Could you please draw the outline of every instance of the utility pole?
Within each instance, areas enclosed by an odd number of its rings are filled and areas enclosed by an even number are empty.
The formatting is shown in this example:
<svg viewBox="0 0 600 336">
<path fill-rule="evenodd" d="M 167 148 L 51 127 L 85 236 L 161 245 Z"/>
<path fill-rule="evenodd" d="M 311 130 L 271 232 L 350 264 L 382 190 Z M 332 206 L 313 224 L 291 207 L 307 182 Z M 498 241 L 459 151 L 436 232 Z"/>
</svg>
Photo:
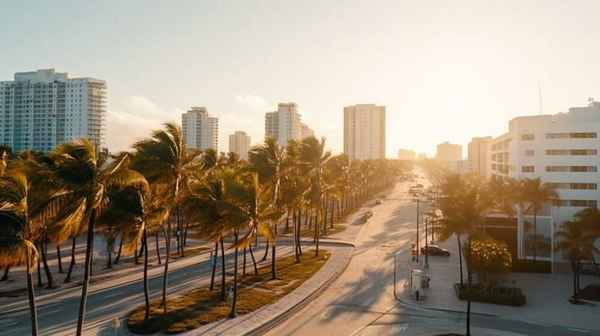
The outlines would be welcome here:
<svg viewBox="0 0 600 336">
<path fill-rule="evenodd" d="M 416 201 L 417 205 L 416 210 L 417 210 L 416 217 L 417 235 L 416 240 L 416 260 L 418 264 L 419 262 L 419 256 L 420 252 L 419 247 L 419 206 L 419 199 L 417 196 Z"/>
</svg>

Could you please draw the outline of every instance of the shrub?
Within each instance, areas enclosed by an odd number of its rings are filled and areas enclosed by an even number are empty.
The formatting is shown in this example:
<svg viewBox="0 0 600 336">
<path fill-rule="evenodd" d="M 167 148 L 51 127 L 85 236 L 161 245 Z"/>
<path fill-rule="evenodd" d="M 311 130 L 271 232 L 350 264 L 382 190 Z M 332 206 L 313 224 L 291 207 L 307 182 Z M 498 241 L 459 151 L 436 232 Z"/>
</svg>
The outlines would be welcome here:
<svg viewBox="0 0 600 336">
<path fill-rule="evenodd" d="M 503 305 L 516 306 L 522 306 L 526 304 L 526 298 L 521 289 L 514 287 L 507 287 L 501 286 L 489 287 L 481 285 L 472 285 L 470 289 L 465 286 L 460 287 L 460 284 L 455 284 L 454 287 L 458 297 L 461 300 L 467 300 L 469 297 L 471 301 Z"/>
<path fill-rule="evenodd" d="M 501 274 L 508 273 L 511 268 L 512 262 L 512 257 L 505 243 L 488 237 L 479 237 L 472 240 L 471 245 L 471 250 L 470 255 L 467 250 L 468 246 L 465 246 L 465 255 L 471 270 L 479 275 L 479 280 L 488 287 L 493 287 L 495 284 L 495 277 Z"/>
</svg>

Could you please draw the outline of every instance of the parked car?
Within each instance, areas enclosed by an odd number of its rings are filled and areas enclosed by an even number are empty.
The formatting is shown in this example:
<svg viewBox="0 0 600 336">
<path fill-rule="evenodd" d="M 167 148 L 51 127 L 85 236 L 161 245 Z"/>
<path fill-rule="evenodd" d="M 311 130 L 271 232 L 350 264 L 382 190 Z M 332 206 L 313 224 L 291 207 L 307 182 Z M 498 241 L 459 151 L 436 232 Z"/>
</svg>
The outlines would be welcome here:
<svg viewBox="0 0 600 336">
<path fill-rule="evenodd" d="M 428 245 L 426 249 L 426 247 L 422 247 L 421 250 L 421 254 L 425 255 L 436 256 L 445 256 L 449 257 L 451 253 L 447 250 L 442 248 L 437 245 Z"/>
</svg>

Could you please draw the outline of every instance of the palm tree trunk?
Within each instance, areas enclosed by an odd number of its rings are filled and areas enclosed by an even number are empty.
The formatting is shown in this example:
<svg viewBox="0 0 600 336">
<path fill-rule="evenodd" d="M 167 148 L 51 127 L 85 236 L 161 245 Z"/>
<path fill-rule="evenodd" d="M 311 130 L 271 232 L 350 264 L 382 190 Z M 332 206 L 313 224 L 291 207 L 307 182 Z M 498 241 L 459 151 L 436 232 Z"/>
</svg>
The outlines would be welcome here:
<svg viewBox="0 0 600 336">
<path fill-rule="evenodd" d="M 58 265 L 58 272 L 61 274 L 65 273 L 64 272 L 64 270 L 62 266 L 62 261 L 61 254 L 60 243 L 57 243 L 56 245 L 56 249 Z"/>
<path fill-rule="evenodd" d="M 211 278 L 209 290 L 212 291 L 214 288 L 215 277 L 217 264 L 218 258 L 218 250 L 219 242 L 217 241 L 215 241 L 215 245 L 214 256 L 213 254 L 211 269 L 212 267 L 211 274 Z"/>
<path fill-rule="evenodd" d="M 285 232 L 288 233 L 289 231 L 289 225 L 290 217 L 289 210 L 288 210 L 286 215 Z"/>
<path fill-rule="evenodd" d="M 39 287 L 43 286 L 43 281 L 41 273 L 41 258 L 38 257 L 37 260 L 37 286 Z M 37 247 L 39 251 L 42 245 L 36 244 L 38 245 Z"/>
<path fill-rule="evenodd" d="M 319 252 L 319 225 L 315 225 L 315 256 L 318 256 Z"/>
<path fill-rule="evenodd" d="M 267 259 L 269 248 L 269 240 L 267 237 L 266 242 L 265 252 L 261 260 L 261 262 L 265 261 Z"/>
<path fill-rule="evenodd" d="M 0 278 L 0 281 L 6 281 L 8 279 L 9 269 L 10 271 L 10 266 L 6 266 L 4 270 L 4 272 L 2 278 Z"/>
<path fill-rule="evenodd" d="M 236 246 L 234 250 L 234 269 L 233 292 L 233 297 L 231 306 L 231 310 L 229 314 L 229 318 L 234 318 L 236 315 L 237 292 L 238 267 L 238 249 L 237 245 L 238 241 L 238 234 L 237 230 L 238 229 L 234 230 L 234 241 Z"/>
<path fill-rule="evenodd" d="M 576 263 L 573 261 L 571 261 L 571 264 L 573 272 L 573 298 L 577 303 L 577 280 Z"/>
<path fill-rule="evenodd" d="M 123 237 L 121 233 L 121 235 L 117 255 L 115 259 L 114 264 L 118 264 L 120 262 L 120 258 L 122 253 L 123 241 Z"/>
<path fill-rule="evenodd" d="M 247 255 L 247 249 L 248 248 L 244 247 L 243 252 L 243 266 L 242 275 L 246 276 L 246 271 Z"/>
<path fill-rule="evenodd" d="M 537 261 L 537 209 L 534 209 L 534 236 L 533 234 L 534 240 L 533 248 L 534 250 L 534 259 L 533 257 L 534 263 Z"/>
<path fill-rule="evenodd" d="M 148 277 L 148 251 L 147 230 L 144 226 L 143 235 L 144 257 L 144 281 L 143 279 L 144 285 L 145 310 L 144 320 L 148 320 L 150 312 L 149 290 Z"/>
<path fill-rule="evenodd" d="M 113 268 L 112 267 L 112 244 L 107 244 L 107 264 L 106 268 L 109 269 Z"/>
<path fill-rule="evenodd" d="M 86 310 L 87 296 L 92 265 L 92 257 L 94 241 L 94 234 L 96 214 L 96 210 L 94 209 L 91 214 L 88 224 L 87 241 L 85 260 L 84 272 L 84 276 L 82 288 L 79 311 L 76 336 L 82 336 L 84 321 Z"/>
<path fill-rule="evenodd" d="M 47 238 L 44 238 L 44 239 L 41 244 L 41 249 L 42 259 L 45 275 L 46 273 L 47 282 L 48 280 L 47 288 L 54 288 L 54 282 L 52 274 L 47 261 L 47 244 L 48 246 Z"/>
<path fill-rule="evenodd" d="M 161 259 L 160 249 L 159 238 L 159 231 L 156 231 L 155 236 L 155 244 L 157 259 L 158 265 L 160 265 L 162 264 Z"/>
<path fill-rule="evenodd" d="M 301 213 L 301 209 L 299 210 L 298 223 L 298 230 L 296 240 L 297 238 L 297 246 L 299 254 L 299 256 L 302 256 L 302 252 L 301 235 L 301 219 L 302 221 Z"/>
<path fill-rule="evenodd" d="M 470 321 L 471 323 L 471 295 L 472 275 L 471 268 L 469 264 L 469 260 L 471 260 L 471 236 L 469 236 L 467 244 L 468 244 L 467 249 L 468 256 L 467 261 L 467 276 L 468 278 L 467 283 L 468 281 L 467 290 L 469 294 L 468 296 L 467 294 L 467 308 L 466 329 L 466 336 L 471 336 Z"/>
<path fill-rule="evenodd" d="M 162 299 L 163 310 L 164 314 L 167 314 L 168 310 L 166 296 L 167 296 L 168 274 L 168 269 L 170 256 L 171 234 L 171 221 L 169 218 L 167 221 L 166 245 L 166 252 L 164 270 L 163 276 Z"/>
<path fill-rule="evenodd" d="M 333 229 L 334 227 L 335 208 L 336 202 L 337 201 L 333 200 L 329 203 L 331 204 L 330 217 L 330 228 Z"/>
<path fill-rule="evenodd" d="M 273 237 L 273 241 L 271 249 L 272 257 L 271 267 L 272 275 L 272 279 L 277 279 L 276 258 L 276 239 L 277 238 Z"/>
<path fill-rule="evenodd" d="M 30 311 L 31 327 L 31 332 L 32 336 L 38 336 L 38 324 L 36 304 L 33 283 L 31 265 L 31 252 L 29 247 L 27 247 L 26 256 L 26 282 L 28 294 L 28 298 Z"/>
<path fill-rule="evenodd" d="M 64 283 L 67 283 L 71 281 L 71 277 L 72 271 L 76 261 L 75 262 L 76 242 L 76 236 L 73 236 L 72 239 L 71 255 L 71 259 L 69 267 L 66 278 L 65 277 Z"/>
<path fill-rule="evenodd" d="M 250 254 L 253 264 L 255 275 L 258 275 L 258 270 L 257 265 L 253 252 L 252 248 L 249 249 L 250 253 Z"/>
<path fill-rule="evenodd" d="M 459 261 L 460 281 L 460 287 L 462 290 L 464 282 L 463 279 L 463 273 L 462 254 L 462 246 L 461 242 L 460 235 L 456 234 L 457 240 L 459 257 Z"/>
<path fill-rule="evenodd" d="M 225 260 L 224 245 L 223 238 L 220 239 L 221 253 L 221 271 L 222 275 L 221 280 L 221 297 L 222 301 L 226 301 L 226 269 Z"/>
</svg>

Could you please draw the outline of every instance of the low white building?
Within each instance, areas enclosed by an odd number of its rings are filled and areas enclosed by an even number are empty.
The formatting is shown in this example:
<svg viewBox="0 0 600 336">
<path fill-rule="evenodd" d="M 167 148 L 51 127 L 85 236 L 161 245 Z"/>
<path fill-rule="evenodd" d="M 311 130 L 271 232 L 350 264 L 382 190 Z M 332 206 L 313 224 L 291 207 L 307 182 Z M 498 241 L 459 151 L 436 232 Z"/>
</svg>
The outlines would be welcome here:
<svg viewBox="0 0 600 336">
<path fill-rule="evenodd" d="M 598 189 L 600 180 L 598 151 L 600 147 L 599 135 L 600 131 L 600 102 L 591 102 L 589 106 L 572 108 L 566 113 L 518 117 L 510 120 L 508 132 L 492 140 L 490 146 L 489 174 L 493 177 L 509 177 L 517 179 L 532 178 L 539 178 L 544 182 L 554 186 L 559 198 L 545 208 L 537 217 L 537 232 L 550 248 L 543 251 L 536 251 L 538 258 L 556 261 L 565 260 L 551 251 L 555 244 L 554 234 L 562 223 L 571 219 L 575 213 L 588 207 L 598 207 L 600 196 Z M 526 230 L 526 222 L 533 223 L 532 216 L 519 214 L 516 235 L 519 258 L 532 257 L 532 250 L 524 248 L 528 237 L 533 234 L 532 230 Z"/>
<path fill-rule="evenodd" d="M 251 137 L 242 131 L 235 131 L 234 134 L 229 135 L 229 151 L 237 154 L 241 160 L 248 160 L 248 153 L 250 149 Z"/>
</svg>

